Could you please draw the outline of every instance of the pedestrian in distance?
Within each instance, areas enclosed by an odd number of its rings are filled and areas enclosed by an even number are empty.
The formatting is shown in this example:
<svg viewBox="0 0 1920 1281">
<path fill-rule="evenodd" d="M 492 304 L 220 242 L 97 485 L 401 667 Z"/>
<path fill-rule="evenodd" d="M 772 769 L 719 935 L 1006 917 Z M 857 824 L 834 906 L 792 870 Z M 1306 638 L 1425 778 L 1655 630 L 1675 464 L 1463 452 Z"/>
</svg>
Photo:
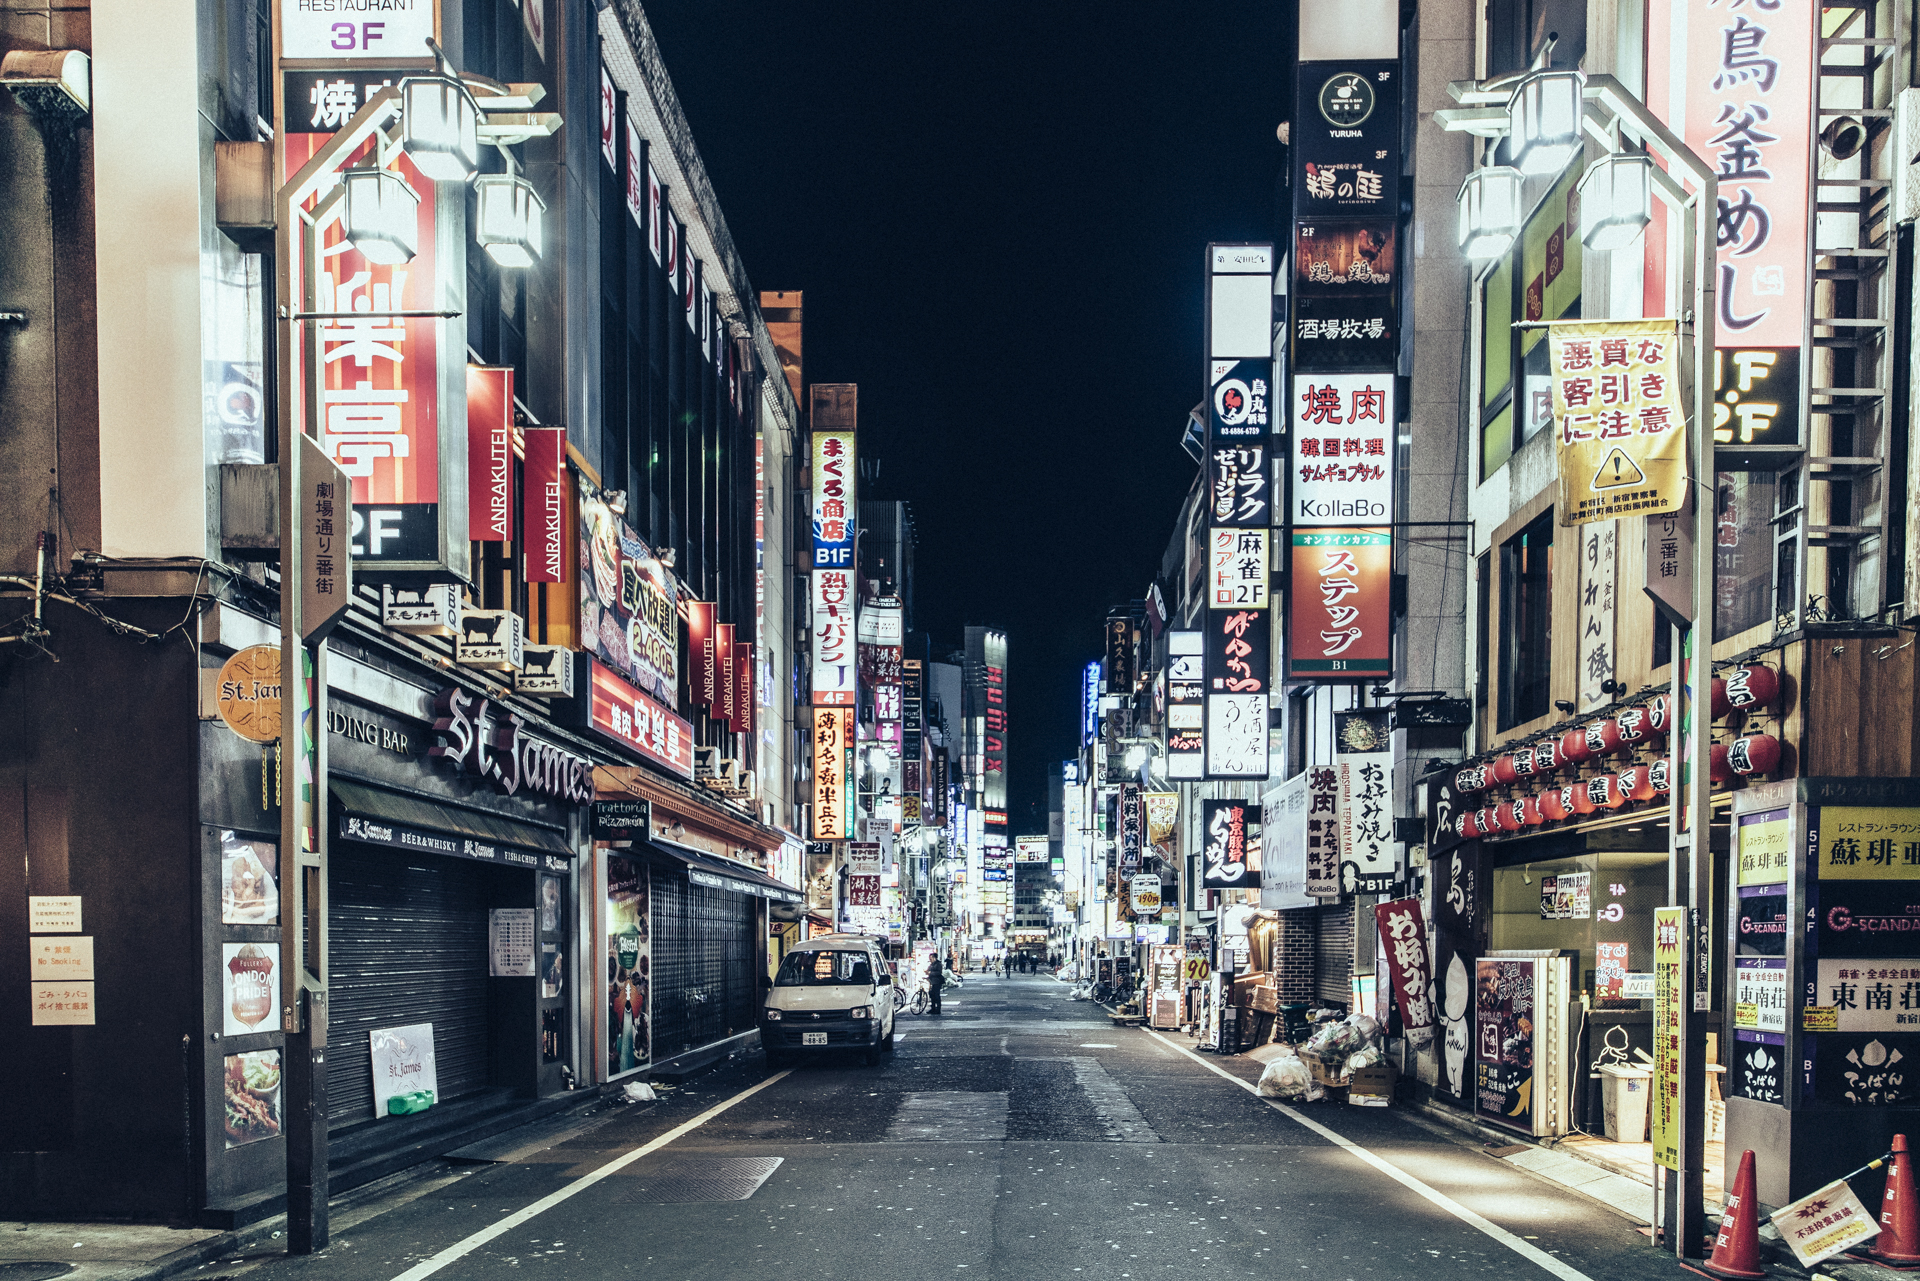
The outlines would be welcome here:
<svg viewBox="0 0 1920 1281">
<path fill-rule="evenodd" d="M 929 993 L 929 1009 L 931 1014 L 937 1015 L 941 1014 L 942 994 L 945 983 L 945 973 L 939 956 L 936 952 L 930 960 L 925 979 Z"/>
</svg>

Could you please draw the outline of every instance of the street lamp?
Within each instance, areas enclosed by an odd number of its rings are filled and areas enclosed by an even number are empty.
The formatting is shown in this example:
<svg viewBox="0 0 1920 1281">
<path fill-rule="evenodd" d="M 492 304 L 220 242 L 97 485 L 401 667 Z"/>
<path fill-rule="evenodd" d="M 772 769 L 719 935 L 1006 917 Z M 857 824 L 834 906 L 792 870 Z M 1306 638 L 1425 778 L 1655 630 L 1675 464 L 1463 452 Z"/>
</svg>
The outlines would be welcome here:
<svg viewBox="0 0 1920 1281">
<path fill-rule="evenodd" d="M 449 76 L 408 77 L 401 82 L 401 139 L 404 152 L 420 172 L 436 181 L 465 182 L 478 168 L 478 108 L 472 94 L 460 83 Z"/>
<path fill-rule="evenodd" d="M 418 249 L 418 218 L 419 194 L 396 172 L 382 168 L 358 167 L 345 170 L 341 176 L 344 189 L 343 231 L 348 242 L 372 264 L 397 265 L 412 261 Z"/>
<path fill-rule="evenodd" d="M 1494 166 L 1474 170 L 1465 179 L 1457 197 L 1460 218 L 1459 243 L 1463 255 L 1476 260 L 1488 260 L 1504 255 L 1521 232 L 1523 175 L 1512 166 Z"/>
<path fill-rule="evenodd" d="M 542 253 L 544 203 L 528 181 L 516 175 L 485 175 L 476 180 L 477 212 L 476 240 L 496 263 L 503 267 L 523 268 L 531 265 Z"/>
<path fill-rule="evenodd" d="M 1510 146 L 1512 161 L 1521 173 L 1532 176 L 1559 173 L 1581 147 L 1584 75 L 1577 71 L 1537 70 L 1524 77 L 1508 99 L 1507 110 L 1512 122 Z"/>
<path fill-rule="evenodd" d="M 1588 250 L 1611 251 L 1626 248 L 1638 240 L 1652 219 L 1652 157 L 1634 153 L 1610 153 L 1591 162 L 1579 183 L 1581 241 Z"/>
</svg>

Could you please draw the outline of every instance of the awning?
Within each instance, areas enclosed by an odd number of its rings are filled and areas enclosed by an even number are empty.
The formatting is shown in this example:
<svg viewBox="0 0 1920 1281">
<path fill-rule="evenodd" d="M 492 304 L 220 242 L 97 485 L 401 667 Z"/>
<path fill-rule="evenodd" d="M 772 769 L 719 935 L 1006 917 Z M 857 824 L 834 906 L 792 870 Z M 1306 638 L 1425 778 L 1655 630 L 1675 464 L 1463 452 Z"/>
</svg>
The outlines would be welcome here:
<svg viewBox="0 0 1920 1281">
<path fill-rule="evenodd" d="M 655 852 L 686 865 L 689 880 L 694 884 L 760 897 L 783 903 L 801 903 L 805 899 L 803 894 L 759 870 L 710 855 L 702 851 L 655 837 L 647 843 Z"/>
<path fill-rule="evenodd" d="M 484 811 L 447 804 L 406 793 L 335 779 L 329 783 L 335 806 L 336 831 L 342 838 L 405 850 L 516 866 L 566 870 L 574 854 L 562 834 Z"/>
</svg>

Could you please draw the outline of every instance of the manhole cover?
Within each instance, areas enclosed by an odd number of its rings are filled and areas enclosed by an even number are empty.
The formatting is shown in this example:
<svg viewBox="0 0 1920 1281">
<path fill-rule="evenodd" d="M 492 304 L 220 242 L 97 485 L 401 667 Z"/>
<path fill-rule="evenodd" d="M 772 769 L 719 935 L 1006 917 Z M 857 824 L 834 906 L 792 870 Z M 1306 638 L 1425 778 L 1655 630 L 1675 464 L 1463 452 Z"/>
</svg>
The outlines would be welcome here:
<svg viewBox="0 0 1920 1281">
<path fill-rule="evenodd" d="M 74 1265 L 60 1262 L 0 1262 L 0 1281 L 47 1281 L 67 1275 L 74 1270 Z"/>
<path fill-rule="evenodd" d="M 670 1159 L 640 1171 L 634 1176 L 638 1185 L 629 1194 L 628 1201 L 645 1204 L 732 1201 L 749 1199 L 783 1161 L 781 1157 L 689 1158 Z"/>
</svg>

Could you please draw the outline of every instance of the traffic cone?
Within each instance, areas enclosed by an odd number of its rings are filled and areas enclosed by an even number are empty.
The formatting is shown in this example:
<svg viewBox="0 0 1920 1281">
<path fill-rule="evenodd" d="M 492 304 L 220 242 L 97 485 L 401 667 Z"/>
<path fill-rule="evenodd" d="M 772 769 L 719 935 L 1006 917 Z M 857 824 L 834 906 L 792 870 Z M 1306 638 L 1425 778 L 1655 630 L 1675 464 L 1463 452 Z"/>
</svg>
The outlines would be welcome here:
<svg viewBox="0 0 1920 1281">
<path fill-rule="evenodd" d="M 1894 1135 L 1892 1143 L 1892 1158 L 1887 1177 L 1880 1219 L 1881 1233 L 1868 1255 L 1878 1262 L 1900 1268 L 1911 1268 L 1920 1264 L 1920 1198 L 1917 1194 L 1905 1135 Z"/>
<path fill-rule="evenodd" d="M 1767 1274 L 1760 1268 L 1757 1211 L 1755 1196 L 1755 1159 L 1752 1150 L 1743 1151 L 1731 1195 L 1727 1197 L 1711 1257 L 1705 1264 L 1706 1273 L 1716 1277 L 1740 1279 L 1744 1281 L 1762 1281 Z"/>
</svg>

